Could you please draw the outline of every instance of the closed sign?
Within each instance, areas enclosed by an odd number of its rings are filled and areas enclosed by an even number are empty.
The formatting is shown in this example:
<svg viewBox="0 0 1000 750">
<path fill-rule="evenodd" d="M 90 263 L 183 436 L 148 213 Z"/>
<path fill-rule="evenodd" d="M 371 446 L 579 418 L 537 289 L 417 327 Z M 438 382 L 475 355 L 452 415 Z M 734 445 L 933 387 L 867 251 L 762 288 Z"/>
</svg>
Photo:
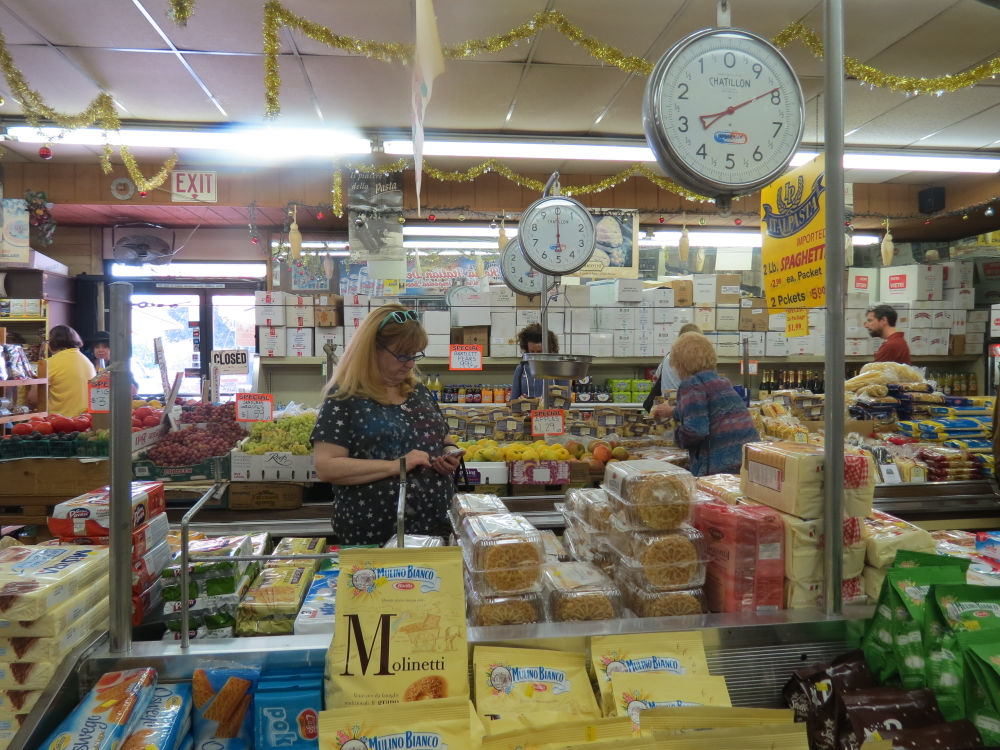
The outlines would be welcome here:
<svg viewBox="0 0 1000 750">
<path fill-rule="evenodd" d="M 222 374 L 245 374 L 249 373 L 248 354 L 246 350 L 213 350 L 211 353 L 211 364 Z"/>
<path fill-rule="evenodd" d="M 217 202 L 217 173 L 213 171 L 200 171 L 176 170 L 171 172 L 171 201 L 176 202 Z"/>
</svg>

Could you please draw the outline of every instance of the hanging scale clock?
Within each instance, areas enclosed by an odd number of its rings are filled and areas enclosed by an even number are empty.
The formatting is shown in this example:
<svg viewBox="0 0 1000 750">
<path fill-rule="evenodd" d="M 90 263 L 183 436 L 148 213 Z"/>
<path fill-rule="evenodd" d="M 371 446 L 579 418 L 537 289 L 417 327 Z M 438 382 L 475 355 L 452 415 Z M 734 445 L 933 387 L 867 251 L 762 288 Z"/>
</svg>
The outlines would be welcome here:
<svg viewBox="0 0 1000 750">
<path fill-rule="evenodd" d="M 697 31 L 675 44 L 656 64 L 648 80 L 643 101 L 643 122 L 647 141 L 667 175 L 683 187 L 715 199 L 721 213 L 729 211 L 733 197 L 757 191 L 785 172 L 801 141 L 804 127 L 804 110 L 802 90 L 796 74 L 781 52 L 766 39 L 746 30 L 724 27 Z"/>
<path fill-rule="evenodd" d="M 533 297 L 543 292 L 543 283 L 547 280 L 544 291 L 550 290 L 555 283 L 555 278 L 544 275 L 528 264 L 522 252 L 517 237 L 509 240 L 502 251 L 500 268 L 502 277 L 507 286 L 515 292 L 526 296 Z"/>
<path fill-rule="evenodd" d="M 586 264 L 593 253 L 596 243 L 596 233 L 594 221 L 585 206 L 570 197 L 559 194 L 558 172 L 554 172 L 543 190 L 543 197 L 531 204 L 520 216 L 517 240 L 525 259 L 530 266 L 543 274 L 551 276 L 562 276 L 576 272 Z"/>
</svg>

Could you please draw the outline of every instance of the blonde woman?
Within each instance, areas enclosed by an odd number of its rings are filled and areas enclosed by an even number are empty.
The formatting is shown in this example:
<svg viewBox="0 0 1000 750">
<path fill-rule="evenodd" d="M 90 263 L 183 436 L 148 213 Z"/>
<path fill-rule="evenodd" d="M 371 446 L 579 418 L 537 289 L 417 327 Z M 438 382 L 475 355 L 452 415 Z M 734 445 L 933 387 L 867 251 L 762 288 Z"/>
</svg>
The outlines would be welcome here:
<svg viewBox="0 0 1000 750">
<path fill-rule="evenodd" d="M 716 371 L 717 357 L 711 342 L 702 333 L 688 332 L 678 337 L 669 355 L 669 363 L 680 378 L 676 409 L 665 402 L 653 408 L 651 416 L 661 419 L 674 418 L 677 423 L 675 438 L 677 445 L 689 450 L 691 458 L 691 472 L 696 476 L 723 473 L 739 473 L 742 460 L 742 445 L 760 439 L 746 404 L 727 379 L 719 376 Z"/>
<path fill-rule="evenodd" d="M 414 371 L 428 340 L 415 312 L 400 305 L 387 305 L 370 312 L 356 332 L 324 391 L 325 395 L 312 436 L 318 478 L 333 485 L 333 530 L 339 544 L 383 544 L 395 532 L 401 458 L 405 459 L 407 482 L 406 532 L 422 534 L 441 534 L 447 531 L 447 510 L 455 490 L 452 478 L 463 452 L 449 440 L 447 425 L 431 392 L 422 384 Z"/>
</svg>

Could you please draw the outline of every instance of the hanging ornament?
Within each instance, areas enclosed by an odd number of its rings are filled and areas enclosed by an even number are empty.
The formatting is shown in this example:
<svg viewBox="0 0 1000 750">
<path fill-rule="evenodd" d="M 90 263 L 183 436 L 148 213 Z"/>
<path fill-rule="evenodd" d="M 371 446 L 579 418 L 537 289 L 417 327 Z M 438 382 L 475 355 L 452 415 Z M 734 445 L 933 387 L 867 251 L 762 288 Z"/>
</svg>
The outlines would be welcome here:
<svg viewBox="0 0 1000 750">
<path fill-rule="evenodd" d="M 302 251 L 302 235 L 297 224 L 297 205 L 293 205 L 293 220 L 288 232 L 288 236 L 291 252 L 291 257 L 297 260 L 301 257 Z"/>
<path fill-rule="evenodd" d="M 139 193 L 139 196 L 145 198 L 143 197 L 147 197 L 148 193 L 149 192 L 145 190 L 141 190 Z"/>
<path fill-rule="evenodd" d="M 968 214 L 966 213 L 965 212 L 962 216 L 962 220 L 965 221 L 969 220 L 968 219 Z"/>
<path fill-rule="evenodd" d="M 886 232 L 881 243 L 881 257 L 884 266 L 890 266 L 894 255 L 894 245 L 889 223 L 888 216 L 885 221 Z"/>
<path fill-rule="evenodd" d="M 329 256 L 325 256 L 322 260 L 322 265 L 325 275 L 327 279 L 332 279 L 334 272 L 334 262 L 333 258 Z"/>
<path fill-rule="evenodd" d="M 931 249 L 926 251 L 924 258 L 924 263 L 934 263 L 940 260 L 940 252 L 936 249 Z"/>
<path fill-rule="evenodd" d="M 988 206 L 985 210 L 983 215 L 989 218 L 993 217 L 995 213 L 994 209 L 992 206 Z"/>
<path fill-rule="evenodd" d="M 466 216 L 463 214 L 459 214 L 457 218 L 459 220 L 457 221 L 463 222 L 466 220 Z"/>
<path fill-rule="evenodd" d="M 738 217 L 734 219 L 734 224 L 737 226 L 742 226 L 743 222 L 744 221 L 740 218 Z"/>
<path fill-rule="evenodd" d="M 707 220 L 705 217 L 701 217 L 700 219 L 699 217 L 699 226 L 703 226 L 707 225 Z"/>
<path fill-rule="evenodd" d="M 659 215 L 658 221 L 660 224 L 664 224 L 665 222 L 665 217 L 661 215 L 660 217 Z"/>
<path fill-rule="evenodd" d="M 44 145 L 39 148 L 38 153 L 39 157 L 45 160 L 50 160 L 53 154 L 51 149 L 48 145 Z"/>
<path fill-rule="evenodd" d="M 436 215 L 434 214 L 429 214 L 428 216 L 428 220 L 432 222 L 436 221 Z"/>
<path fill-rule="evenodd" d="M 318 210 L 316 216 L 317 220 L 322 220 L 324 217 L 324 213 L 322 210 Z"/>
<path fill-rule="evenodd" d="M 405 224 L 406 220 L 404 216 L 400 214 L 397 218 L 398 223 L 401 225 Z"/>
<path fill-rule="evenodd" d="M 498 240 L 498 250 L 502 253 L 506 247 L 507 241 L 507 237 L 505 231 L 504 221 L 501 219 L 499 227 Z"/>
<path fill-rule="evenodd" d="M 422 276 L 422 270 L 420 258 L 421 254 L 418 248 L 414 252 L 414 268 L 416 277 Z"/>
<path fill-rule="evenodd" d="M 844 248 L 845 266 L 850 267 L 854 265 L 854 250 L 852 233 L 849 231 L 844 234 Z"/>
<path fill-rule="evenodd" d="M 678 245 L 679 255 L 681 264 L 686 266 L 688 263 L 690 252 L 690 241 L 688 229 L 685 224 L 682 228 L 682 230 Z"/>
</svg>

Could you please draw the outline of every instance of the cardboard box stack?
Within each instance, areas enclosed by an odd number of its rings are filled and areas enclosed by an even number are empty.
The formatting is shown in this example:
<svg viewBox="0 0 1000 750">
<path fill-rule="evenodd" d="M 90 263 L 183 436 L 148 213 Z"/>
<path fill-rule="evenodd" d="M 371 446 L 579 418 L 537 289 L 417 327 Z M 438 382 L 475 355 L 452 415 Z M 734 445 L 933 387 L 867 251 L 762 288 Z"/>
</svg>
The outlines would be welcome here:
<svg viewBox="0 0 1000 750">
<path fill-rule="evenodd" d="M 259 291 L 255 293 L 255 322 L 258 328 L 258 351 L 261 357 L 304 357 L 323 356 L 323 345 L 329 340 L 341 348 L 346 344 L 342 322 L 343 297 L 334 294 L 311 295 L 298 295 L 290 293 Z"/>
</svg>

